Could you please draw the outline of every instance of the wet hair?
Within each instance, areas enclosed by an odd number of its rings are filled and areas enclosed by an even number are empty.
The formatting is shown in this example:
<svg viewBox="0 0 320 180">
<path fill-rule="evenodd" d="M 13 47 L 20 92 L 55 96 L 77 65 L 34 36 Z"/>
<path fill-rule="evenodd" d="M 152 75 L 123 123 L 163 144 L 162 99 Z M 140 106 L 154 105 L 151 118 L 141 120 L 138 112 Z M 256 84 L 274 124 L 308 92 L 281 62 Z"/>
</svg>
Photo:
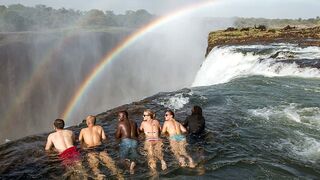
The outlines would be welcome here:
<svg viewBox="0 0 320 180">
<path fill-rule="evenodd" d="M 193 106 L 192 111 L 192 115 L 198 115 L 202 116 L 202 108 L 201 107 L 196 105 L 197 106 Z"/>
<path fill-rule="evenodd" d="M 147 109 L 143 112 L 147 112 L 148 114 L 149 116 L 150 114 L 151 119 L 154 119 L 155 118 L 155 114 L 152 110 L 148 109 Z"/>
<path fill-rule="evenodd" d="M 56 119 L 54 122 L 54 126 L 58 129 L 63 129 L 65 124 L 64 121 L 65 120 L 60 119 Z"/>
<path fill-rule="evenodd" d="M 172 115 L 173 119 L 175 115 L 173 111 L 171 110 L 167 110 L 166 112 L 170 113 L 170 115 Z"/>
<path fill-rule="evenodd" d="M 96 123 L 96 116 L 92 115 L 88 115 L 90 116 L 86 117 L 91 119 L 92 117 L 93 121 L 94 126 Z"/>
<path fill-rule="evenodd" d="M 122 115 L 123 113 L 128 120 L 128 112 L 125 110 L 121 111 L 119 111 L 118 114 L 122 113 Z"/>
</svg>

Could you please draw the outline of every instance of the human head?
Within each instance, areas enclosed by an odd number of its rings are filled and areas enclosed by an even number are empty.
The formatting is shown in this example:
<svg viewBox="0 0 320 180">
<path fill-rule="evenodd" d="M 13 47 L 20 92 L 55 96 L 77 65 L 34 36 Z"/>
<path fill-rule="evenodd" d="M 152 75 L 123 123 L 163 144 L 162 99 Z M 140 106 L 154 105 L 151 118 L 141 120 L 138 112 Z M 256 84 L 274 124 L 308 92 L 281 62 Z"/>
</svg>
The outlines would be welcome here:
<svg viewBox="0 0 320 180">
<path fill-rule="evenodd" d="M 64 121 L 65 120 L 60 119 L 56 119 L 54 122 L 54 127 L 57 129 L 63 129 L 65 124 Z"/>
<path fill-rule="evenodd" d="M 148 109 L 144 111 L 143 114 L 143 119 L 146 120 L 150 117 L 152 119 L 154 119 L 155 116 L 154 112 L 149 109 Z"/>
<path fill-rule="evenodd" d="M 174 112 L 171 110 L 167 110 L 165 113 L 165 120 L 169 120 L 171 118 L 169 117 L 174 118 Z"/>
<path fill-rule="evenodd" d="M 196 105 L 197 106 L 193 106 L 192 110 L 192 114 L 197 115 L 203 116 L 202 115 L 202 111 L 201 107 Z"/>
<path fill-rule="evenodd" d="M 90 116 L 87 116 L 86 121 L 87 126 L 91 125 L 95 125 L 96 121 L 96 117 L 92 115 L 88 115 Z"/>
<path fill-rule="evenodd" d="M 123 111 L 119 111 L 118 114 L 119 120 L 128 119 L 128 112 L 124 110 Z"/>
</svg>

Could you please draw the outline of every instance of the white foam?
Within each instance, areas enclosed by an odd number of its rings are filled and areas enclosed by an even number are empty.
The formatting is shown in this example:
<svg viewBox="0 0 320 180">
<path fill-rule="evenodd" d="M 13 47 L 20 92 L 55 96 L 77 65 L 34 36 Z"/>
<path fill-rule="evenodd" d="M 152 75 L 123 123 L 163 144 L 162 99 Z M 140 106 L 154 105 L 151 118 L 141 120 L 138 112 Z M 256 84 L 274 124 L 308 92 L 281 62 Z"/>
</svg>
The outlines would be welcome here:
<svg viewBox="0 0 320 180">
<path fill-rule="evenodd" d="M 290 151 L 294 158 L 297 158 L 306 161 L 317 162 L 320 158 L 320 141 L 312 137 L 310 137 L 303 133 L 299 131 L 295 131 L 293 135 L 293 137 L 286 139 L 280 139 L 278 143 L 274 143 L 277 148 L 282 151 L 285 149 L 289 151 Z"/>
<path fill-rule="evenodd" d="M 301 108 L 299 104 L 293 103 L 292 103 L 288 105 L 283 105 L 271 107 L 266 107 L 259 109 L 249 109 L 248 112 L 253 116 L 259 117 L 264 119 L 268 121 L 271 120 L 287 119 L 288 120 L 297 123 L 301 123 L 307 125 L 314 126 L 320 130 L 320 108 L 316 107 L 305 107 Z"/>
<path fill-rule="evenodd" d="M 183 108 L 185 104 L 189 103 L 189 97 L 185 97 L 184 94 L 180 93 L 181 94 L 177 94 L 171 97 L 166 98 L 158 100 L 161 102 L 158 102 L 159 104 L 164 106 L 164 107 L 175 110 Z"/>
<path fill-rule="evenodd" d="M 293 52 L 297 54 L 295 58 L 300 59 L 309 59 L 320 58 L 320 47 L 311 47 L 303 48 L 292 45 L 280 45 L 282 46 L 270 45 L 266 46 L 260 45 L 255 45 L 253 46 L 233 46 L 214 48 L 203 63 L 199 71 L 198 71 L 192 86 L 205 86 L 229 82 L 231 80 L 240 77 L 255 75 L 260 75 L 269 77 L 282 76 L 293 76 L 305 78 L 320 78 L 320 70 L 315 68 L 300 68 L 297 64 L 293 63 L 292 64 L 280 62 L 269 57 L 280 49 L 284 51 Z M 271 47 L 276 48 L 267 54 L 261 55 L 254 55 L 254 53 L 248 53 L 244 54 L 235 50 L 240 49 L 245 49 L 269 48 Z"/>
</svg>

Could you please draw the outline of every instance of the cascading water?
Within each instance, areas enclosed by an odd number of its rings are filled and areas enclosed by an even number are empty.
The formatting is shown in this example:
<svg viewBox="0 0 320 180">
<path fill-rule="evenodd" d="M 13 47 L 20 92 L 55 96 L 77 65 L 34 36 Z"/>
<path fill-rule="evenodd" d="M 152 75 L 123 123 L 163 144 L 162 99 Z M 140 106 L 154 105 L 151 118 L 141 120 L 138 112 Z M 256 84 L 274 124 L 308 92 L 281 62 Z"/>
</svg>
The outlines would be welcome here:
<svg viewBox="0 0 320 180">
<path fill-rule="evenodd" d="M 293 76 L 309 78 L 316 77 L 320 78 L 320 71 L 315 67 L 320 65 L 320 47 L 307 47 L 303 48 L 292 44 L 274 44 L 272 45 L 262 45 L 240 46 L 230 46 L 214 48 L 203 63 L 201 68 L 198 72 L 192 86 L 203 86 L 229 82 L 229 81 L 238 77 L 242 77 L 256 75 L 260 75 L 268 77 L 285 76 Z M 306 66 L 303 68 L 299 67 L 301 66 Z"/>
</svg>

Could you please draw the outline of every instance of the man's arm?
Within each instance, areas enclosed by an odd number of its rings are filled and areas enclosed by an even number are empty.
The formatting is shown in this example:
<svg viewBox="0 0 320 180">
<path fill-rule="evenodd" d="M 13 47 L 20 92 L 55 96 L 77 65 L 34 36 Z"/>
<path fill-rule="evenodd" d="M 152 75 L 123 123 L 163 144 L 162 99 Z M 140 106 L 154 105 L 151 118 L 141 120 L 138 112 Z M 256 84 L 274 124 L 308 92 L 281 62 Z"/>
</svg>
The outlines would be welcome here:
<svg viewBox="0 0 320 180">
<path fill-rule="evenodd" d="M 135 128 L 137 135 L 138 137 L 140 133 L 140 131 L 136 122 L 134 122 L 136 128 Z"/>
<path fill-rule="evenodd" d="M 104 131 L 103 127 L 101 125 L 101 132 L 102 130 L 101 135 L 102 141 L 105 141 L 106 143 L 107 139 L 107 136 Z"/>
<path fill-rule="evenodd" d="M 115 135 L 115 136 L 118 140 L 121 136 L 121 127 L 119 126 L 121 126 L 119 122 Z"/>
<path fill-rule="evenodd" d="M 84 132 L 83 128 L 80 132 L 79 137 L 79 142 L 82 143 L 83 141 L 83 130 Z"/>
<path fill-rule="evenodd" d="M 45 150 L 50 150 L 53 145 L 53 143 L 51 139 L 51 135 L 49 135 L 47 139 L 47 144 L 46 142 Z"/>
<path fill-rule="evenodd" d="M 76 142 L 76 139 L 74 134 L 71 130 L 71 133 L 73 144 Z"/>
</svg>

